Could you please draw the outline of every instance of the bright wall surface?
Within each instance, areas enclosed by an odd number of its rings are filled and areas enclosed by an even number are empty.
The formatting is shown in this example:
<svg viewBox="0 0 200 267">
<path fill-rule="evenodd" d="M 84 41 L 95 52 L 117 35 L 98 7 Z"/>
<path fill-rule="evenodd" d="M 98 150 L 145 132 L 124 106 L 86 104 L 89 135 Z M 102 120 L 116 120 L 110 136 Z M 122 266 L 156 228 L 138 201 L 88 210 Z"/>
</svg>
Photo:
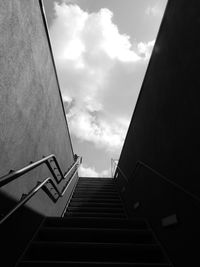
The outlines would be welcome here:
<svg viewBox="0 0 200 267">
<path fill-rule="evenodd" d="M 73 153 L 68 129 L 63 108 L 56 72 L 49 43 L 48 36 L 43 15 L 39 1 L 31 0 L 27 1 L 19 0 L 5 1 L 1 0 L 0 3 L 0 152 L 0 176 L 7 174 L 12 169 L 17 170 L 27 165 L 31 161 L 37 161 L 44 155 L 55 154 L 63 172 L 65 172 L 73 162 Z M 48 177 L 50 174 L 45 165 L 31 172 L 31 173 L 4 187 L 3 190 L 6 194 L 14 199 L 19 199 L 23 193 L 28 193 L 35 186 L 37 181 Z M 58 201 L 57 205 L 53 204 L 51 200 L 42 192 L 32 199 L 28 204 L 35 210 L 46 215 L 59 215 L 63 208 L 63 201 Z"/>
<path fill-rule="evenodd" d="M 57 76 L 41 1 L 39 0 L 0 0 L 0 176 L 4 176 L 11 170 L 17 170 L 50 154 L 55 154 L 59 163 L 64 174 L 74 162 L 74 156 L 59 87 Z M 0 228 L 1 242 L 3 245 L 3 250 L 1 256 L 5 266 L 13 266 L 29 240 L 41 222 L 44 216 L 60 216 L 65 206 L 68 193 L 55 204 L 42 190 L 27 203 L 26 208 L 22 208 L 8 219 Z M 41 166 L 0 189 L 0 202 L 1 216 L 5 215 L 20 199 L 22 195 L 28 193 L 38 182 L 43 180 L 51 175 L 46 166 Z M 59 189 L 61 190 L 67 181 L 59 183 Z M 7 257 L 9 251 L 11 257 Z"/>
</svg>

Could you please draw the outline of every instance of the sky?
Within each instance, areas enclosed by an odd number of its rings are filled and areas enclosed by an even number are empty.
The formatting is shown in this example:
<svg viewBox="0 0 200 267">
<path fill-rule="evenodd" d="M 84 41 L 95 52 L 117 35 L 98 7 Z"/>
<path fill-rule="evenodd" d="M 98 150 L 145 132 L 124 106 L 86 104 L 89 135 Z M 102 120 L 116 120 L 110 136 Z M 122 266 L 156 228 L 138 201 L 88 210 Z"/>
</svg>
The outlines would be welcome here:
<svg viewBox="0 0 200 267">
<path fill-rule="evenodd" d="M 148 64 L 166 5 L 168 0 L 58 0 L 43 0 L 58 77 L 64 104 L 74 152 L 83 158 L 83 162 L 79 170 L 79 176 L 104 177 L 111 177 L 111 159 L 119 159 L 129 125 Z"/>
</svg>

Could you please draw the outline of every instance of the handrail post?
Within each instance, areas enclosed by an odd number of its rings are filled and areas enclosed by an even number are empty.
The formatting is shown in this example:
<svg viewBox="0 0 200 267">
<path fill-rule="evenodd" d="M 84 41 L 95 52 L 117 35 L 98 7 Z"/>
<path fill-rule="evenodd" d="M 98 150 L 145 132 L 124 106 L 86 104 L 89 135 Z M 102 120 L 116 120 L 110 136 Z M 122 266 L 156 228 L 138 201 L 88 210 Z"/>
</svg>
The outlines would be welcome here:
<svg viewBox="0 0 200 267">
<path fill-rule="evenodd" d="M 17 210 L 22 206 L 31 198 L 41 189 L 43 189 L 51 199 L 55 202 L 57 202 L 58 198 L 63 197 L 69 185 L 77 173 L 78 172 L 78 168 L 80 165 L 82 161 L 82 157 L 78 156 L 70 168 L 64 176 L 62 172 L 59 164 L 55 156 L 53 154 L 46 157 L 44 157 L 40 160 L 34 163 L 32 163 L 25 167 L 19 170 L 12 172 L 0 178 L 0 187 L 1 187 L 29 172 L 34 169 L 43 164 L 46 164 L 57 184 L 59 184 L 63 179 L 64 181 L 75 167 L 75 170 L 69 179 L 66 183 L 61 192 L 60 192 L 58 188 L 51 178 L 51 177 L 46 178 L 43 182 L 38 181 L 36 186 L 27 194 L 23 194 L 21 199 L 17 205 L 0 220 L 0 224 L 1 224 L 7 219 Z M 62 179 L 58 180 L 53 168 L 52 167 L 49 161 L 51 158 L 53 159 L 60 174 L 61 178 Z M 51 196 L 51 192 L 49 192 L 47 186 L 45 189 L 46 183 L 50 183 L 52 187 L 55 191 L 58 196 L 59 196 L 56 200 L 55 198 Z"/>
</svg>

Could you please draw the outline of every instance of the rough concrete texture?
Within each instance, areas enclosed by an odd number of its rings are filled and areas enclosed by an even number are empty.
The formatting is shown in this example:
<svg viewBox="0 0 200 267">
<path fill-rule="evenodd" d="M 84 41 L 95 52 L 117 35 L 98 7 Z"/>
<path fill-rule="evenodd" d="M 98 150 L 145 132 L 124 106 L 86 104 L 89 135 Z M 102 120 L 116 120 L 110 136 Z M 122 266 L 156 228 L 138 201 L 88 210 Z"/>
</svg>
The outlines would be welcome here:
<svg viewBox="0 0 200 267">
<path fill-rule="evenodd" d="M 39 2 L 35 0 L 0 0 L 0 152 L 0 176 L 7 174 L 10 169 L 17 170 L 27 165 L 31 161 L 37 161 L 44 155 L 55 154 L 63 172 L 65 172 L 73 162 L 73 153 L 69 134 L 64 115 L 55 71 Z M 49 177 L 50 173 L 45 165 L 2 188 L 4 194 L 8 195 L 14 199 L 19 199 L 23 193 L 27 193 L 35 186 L 37 181 Z M 60 199 L 56 205 L 42 191 L 26 204 L 42 214 L 55 216 L 60 215 L 65 201 Z M 64 187 L 62 182 L 60 188 Z"/>
</svg>

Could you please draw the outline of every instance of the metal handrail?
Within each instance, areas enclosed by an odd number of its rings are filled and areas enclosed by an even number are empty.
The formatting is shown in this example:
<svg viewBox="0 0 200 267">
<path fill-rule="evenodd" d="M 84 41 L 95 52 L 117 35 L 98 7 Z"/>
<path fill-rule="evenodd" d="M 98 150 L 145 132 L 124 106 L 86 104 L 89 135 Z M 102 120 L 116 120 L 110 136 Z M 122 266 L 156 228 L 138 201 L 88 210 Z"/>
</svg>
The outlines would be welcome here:
<svg viewBox="0 0 200 267">
<path fill-rule="evenodd" d="M 43 181 L 42 182 L 38 182 L 38 183 L 27 195 L 27 196 L 22 199 L 14 208 L 3 217 L 4 218 L 0 220 L 0 224 L 1 224 L 7 219 L 17 210 L 22 206 L 31 198 L 46 184 L 52 179 L 49 177 L 47 178 Z"/>
<path fill-rule="evenodd" d="M 151 167 L 145 163 L 141 161 L 138 161 L 135 166 L 134 170 L 133 171 L 133 177 L 135 173 L 139 166 L 140 167 L 144 167 L 152 172 L 167 182 L 171 184 L 175 187 L 182 191 L 186 194 L 198 201 L 200 202 L 200 198 L 188 191 L 184 188 L 171 180 L 162 174 Z M 124 179 L 125 177 L 126 182 L 128 182 L 128 178 L 127 177 L 123 172 L 119 166 L 117 164 L 116 168 L 118 168 L 121 173 L 123 177 Z"/>
<path fill-rule="evenodd" d="M 0 220 L 0 224 L 1 224 L 7 219 L 17 210 L 22 206 L 31 198 L 41 189 L 48 183 L 52 183 L 51 184 L 58 195 L 59 197 L 63 197 L 69 185 L 75 176 L 78 170 L 78 168 L 77 167 L 73 174 L 67 182 L 61 192 L 60 192 L 50 176 L 41 182 L 38 182 L 36 186 L 27 194 L 23 194 L 21 199 L 17 205 L 10 211 Z M 7 175 L 3 177 L 3 181 L 1 186 L 5 185 L 21 176 L 26 173 L 46 162 L 46 160 L 48 160 L 53 157 L 56 160 L 55 156 L 54 155 L 50 155 L 50 156 L 44 158 L 31 165 L 35 165 L 33 166 L 28 166 L 11 174 Z M 81 157 L 78 157 L 71 167 L 64 176 L 62 175 L 65 179 L 70 173 L 73 168 L 81 163 Z M 56 182 L 61 183 L 56 178 Z M 61 170 L 59 166 L 60 165 L 58 165 L 59 169 L 60 170 Z M 56 159 L 57 164 L 58 164 L 58 163 Z"/>
<path fill-rule="evenodd" d="M 115 161 L 112 162 L 116 165 L 116 169 L 120 169 L 119 170 L 123 177 L 126 181 L 127 182 L 128 182 L 128 178 L 127 177 L 119 166 Z M 114 179 L 117 179 L 116 175 L 114 175 Z"/>
<path fill-rule="evenodd" d="M 7 184 L 21 176 L 29 172 L 34 169 L 43 164 L 46 164 L 51 173 L 58 184 L 64 179 L 65 179 L 66 175 L 64 176 L 59 165 L 57 160 L 54 154 L 51 154 L 51 155 L 44 157 L 36 162 L 32 163 L 32 162 L 28 165 L 25 167 L 21 169 L 16 171 L 12 171 L 8 174 L 1 177 L 0 178 L 0 187 L 1 187 Z M 50 164 L 49 160 L 54 162 L 59 172 L 59 176 L 61 176 L 61 178 L 62 179 L 58 180 L 57 176 L 54 171 L 54 170 Z M 74 165 L 74 163 L 70 169 L 70 170 L 73 169 Z"/>
</svg>

